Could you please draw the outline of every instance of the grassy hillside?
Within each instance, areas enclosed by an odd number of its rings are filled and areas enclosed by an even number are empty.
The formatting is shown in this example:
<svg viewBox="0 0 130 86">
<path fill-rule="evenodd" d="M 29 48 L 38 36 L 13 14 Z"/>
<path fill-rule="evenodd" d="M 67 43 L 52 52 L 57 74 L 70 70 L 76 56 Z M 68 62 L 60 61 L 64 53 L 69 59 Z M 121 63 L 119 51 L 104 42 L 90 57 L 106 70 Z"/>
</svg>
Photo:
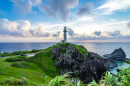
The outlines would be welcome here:
<svg viewBox="0 0 130 86">
<path fill-rule="evenodd" d="M 4 85 L 3 86 L 7 84 L 8 85 L 20 85 L 18 84 L 25 85 L 36 85 L 34 86 L 39 85 L 37 86 L 42 85 L 43 85 L 45 81 L 45 76 L 49 77 L 48 78 L 48 80 L 50 80 L 56 76 L 60 74 L 60 69 L 57 69 L 54 65 L 55 61 L 51 60 L 51 50 L 56 47 L 58 46 L 62 47 L 66 47 L 65 48 L 69 45 L 71 44 L 69 43 L 61 44 L 57 43 L 59 44 L 46 48 L 48 49 L 45 49 L 35 54 L 35 56 L 31 57 L 23 57 L 19 56 L 7 58 L 8 59 L 4 58 L 0 59 L 0 85 Z M 64 52 L 64 51 L 65 50 L 61 51 Z"/>
<path fill-rule="evenodd" d="M 21 84 L 28 85 L 35 85 L 33 86 L 39 85 L 37 86 L 44 84 L 45 78 L 46 75 L 48 78 L 49 79 L 51 79 L 60 74 L 60 69 L 58 69 L 54 66 L 54 62 L 55 61 L 51 60 L 51 50 L 55 47 L 57 46 L 55 45 L 37 53 L 36 54 L 35 56 L 28 58 L 30 57 L 27 57 L 23 59 L 20 58 L 22 57 L 16 57 L 6 58 L 8 59 L 4 58 L 0 59 L 0 85 L 6 86 L 5 85 L 5 84 L 12 85 L 17 85 Z"/>
<path fill-rule="evenodd" d="M 51 50 L 57 46 L 64 47 L 64 48 L 61 52 L 65 53 L 66 51 L 66 47 L 69 45 L 71 45 L 71 43 L 68 43 L 60 44 L 59 43 L 55 45 L 43 50 L 36 53 L 35 56 L 31 57 L 19 56 L 8 58 L 4 58 L 0 59 L 0 86 L 4 86 L 13 85 L 20 86 L 18 85 L 27 86 L 29 85 L 34 86 L 60 86 L 64 85 L 73 86 L 82 86 L 80 80 L 79 82 L 75 82 L 75 80 L 72 80 L 65 78 L 67 75 L 68 74 L 62 75 L 60 77 L 60 69 L 59 69 L 54 66 L 55 62 L 54 60 L 51 60 Z M 110 73 L 106 73 L 105 77 L 98 83 L 97 83 L 94 81 L 87 85 L 94 86 L 98 86 L 102 85 L 109 86 L 118 86 L 119 83 L 121 85 L 119 86 L 123 86 L 127 85 L 128 86 L 130 81 L 130 68 L 126 69 L 122 69 L 118 75 L 118 76 L 111 75 Z M 85 57 L 88 53 L 82 46 L 74 45 L 77 50 Z"/>
</svg>

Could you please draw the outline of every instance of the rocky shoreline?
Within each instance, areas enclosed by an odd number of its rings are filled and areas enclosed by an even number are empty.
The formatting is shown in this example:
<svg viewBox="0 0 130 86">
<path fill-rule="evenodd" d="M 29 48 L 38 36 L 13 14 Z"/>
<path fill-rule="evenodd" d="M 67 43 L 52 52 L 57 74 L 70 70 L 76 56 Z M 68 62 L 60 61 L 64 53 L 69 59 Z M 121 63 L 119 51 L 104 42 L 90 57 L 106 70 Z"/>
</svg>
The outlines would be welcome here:
<svg viewBox="0 0 130 86">
<path fill-rule="evenodd" d="M 130 63 L 130 59 L 126 58 L 126 55 L 122 48 L 118 48 L 120 49 L 115 49 L 111 54 L 107 54 L 103 55 L 103 57 L 113 60 L 117 60 L 125 62 Z"/>
<path fill-rule="evenodd" d="M 116 62 L 112 61 L 114 60 L 109 58 L 104 58 L 97 54 L 93 52 L 89 52 L 85 47 L 81 45 L 79 47 L 82 49 L 77 49 L 75 45 L 73 44 L 69 44 L 68 46 L 64 47 L 59 46 L 53 49 L 52 50 L 51 52 L 52 56 L 52 60 L 55 60 L 55 65 L 57 68 L 61 68 L 61 74 L 67 73 L 69 72 L 73 72 L 71 73 L 70 73 L 70 77 L 77 77 L 81 80 L 85 82 L 83 83 L 88 83 L 92 81 L 92 77 L 97 83 L 99 81 L 105 72 L 111 70 L 111 68 L 117 67 L 118 66 Z M 81 51 L 83 48 L 84 50 L 85 55 L 82 54 Z"/>
</svg>

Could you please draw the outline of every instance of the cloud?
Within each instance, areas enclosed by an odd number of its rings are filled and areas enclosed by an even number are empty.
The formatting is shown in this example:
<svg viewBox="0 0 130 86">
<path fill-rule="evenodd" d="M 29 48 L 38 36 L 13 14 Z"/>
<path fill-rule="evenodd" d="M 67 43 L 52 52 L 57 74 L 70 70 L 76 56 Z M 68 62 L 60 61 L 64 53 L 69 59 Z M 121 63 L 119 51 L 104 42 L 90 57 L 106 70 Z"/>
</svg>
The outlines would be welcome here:
<svg viewBox="0 0 130 86">
<path fill-rule="evenodd" d="M 95 35 L 89 35 L 84 33 L 84 34 L 76 34 L 75 36 L 71 36 L 70 39 L 76 40 L 76 41 L 86 41 L 86 40 L 107 40 L 107 39 L 130 39 L 130 35 L 125 35 L 124 37 L 121 33 L 121 31 L 118 31 L 118 30 L 112 32 L 103 32 L 105 35 L 101 35 L 101 33 L 100 33 L 101 31 L 98 31 L 98 33 L 96 31 L 92 33 L 95 33 L 96 32 L 96 34 Z M 96 34 L 100 36 L 96 36 Z M 100 34 L 100 35 L 99 35 Z"/>
<path fill-rule="evenodd" d="M 130 22 L 126 22 L 128 23 L 126 24 L 129 29 L 130 29 Z"/>
<path fill-rule="evenodd" d="M 30 29 L 30 33 L 31 33 L 33 37 L 50 37 L 50 33 L 48 33 L 44 31 L 44 28 L 41 24 L 39 27 L 32 29 Z"/>
<path fill-rule="evenodd" d="M 117 30 L 116 31 L 110 32 L 105 32 L 108 38 L 109 37 L 116 37 L 120 35 L 121 35 L 121 31 Z"/>
<path fill-rule="evenodd" d="M 31 0 L 31 1 L 34 5 L 38 5 L 42 4 L 42 0 Z"/>
<path fill-rule="evenodd" d="M 101 35 L 101 31 L 95 31 L 93 34 L 97 36 Z"/>
<path fill-rule="evenodd" d="M 50 37 L 50 34 L 52 33 L 49 33 L 45 31 L 44 32 L 44 27 L 41 25 L 36 28 L 32 28 L 30 22 L 28 20 L 24 20 L 10 21 L 7 19 L 0 19 L 0 34 L 1 36 L 5 36 L 20 37 Z"/>
<path fill-rule="evenodd" d="M 91 2 L 87 3 L 86 3 L 80 6 L 80 8 L 78 10 L 77 15 L 80 16 L 86 16 L 90 14 L 91 14 L 93 6 L 93 3 Z"/>
<path fill-rule="evenodd" d="M 97 9 L 102 11 L 103 13 L 101 14 L 112 14 L 116 11 L 121 10 L 125 10 L 129 8 L 130 8 L 130 0 L 106 0 L 106 2 L 104 4 L 97 8 Z"/>
<path fill-rule="evenodd" d="M 49 16 L 54 17 L 61 16 L 59 17 L 63 20 L 66 20 L 68 17 L 71 11 L 69 10 L 75 7 L 78 3 L 79 0 L 48 0 L 50 1 L 49 4 L 40 5 L 39 8 L 40 10 L 48 14 Z"/>
<path fill-rule="evenodd" d="M 59 37 L 59 36 L 61 32 L 59 31 L 56 33 L 51 35 L 54 37 Z"/>
<path fill-rule="evenodd" d="M 14 10 L 15 12 L 20 14 L 24 15 L 28 13 L 31 13 L 32 11 L 32 5 L 31 1 L 27 0 L 9 0 L 15 4 L 13 4 Z"/>
<path fill-rule="evenodd" d="M 29 33 L 29 30 L 30 26 L 31 26 L 29 21 L 27 20 L 22 20 L 14 21 L 10 21 L 7 19 L 0 19 L 0 35 L 5 35 L 16 36 L 20 37 L 18 36 L 23 37 L 32 35 Z"/>
<path fill-rule="evenodd" d="M 74 30 L 73 30 L 70 28 L 68 28 L 68 35 L 70 36 L 74 36 L 75 35 Z"/>
</svg>

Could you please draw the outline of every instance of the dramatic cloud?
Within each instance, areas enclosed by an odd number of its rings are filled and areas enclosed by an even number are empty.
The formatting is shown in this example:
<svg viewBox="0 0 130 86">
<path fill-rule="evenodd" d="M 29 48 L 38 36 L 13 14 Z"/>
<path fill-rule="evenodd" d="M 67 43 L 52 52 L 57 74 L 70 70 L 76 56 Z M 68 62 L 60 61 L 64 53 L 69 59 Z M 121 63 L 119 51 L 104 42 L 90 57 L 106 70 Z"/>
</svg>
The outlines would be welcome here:
<svg viewBox="0 0 130 86">
<path fill-rule="evenodd" d="M 49 4 L 41 5 L 39 7 L 40 10 L 47 13 L 49 16 L 55 17 L 60 16 L 61 19 L 66 20 L 68 17 L 70 13 L 70 9 L 74 8 L 78 3 L 79 0 L 48 0 L 50 1 Z"/>
<path fill-rule="evenodd" d="M 56 33 L 51 35 L 54 37 L 59 37 L 59 36 L 61 32 L 59 31 Z"/>
<path fill-rule="evenodd" d="M 121 10 L 125 10 L 129 8 L 130 6 L 130 0 L 106 0 L 106 3 L 105 3 L 96 9 L 100 9 L 99 10 L 103 11 L 103 14 L 113 14 L 114 11 Z"/>
<path fill-rule="evenodd" d="M 27 0 L 9 0 L 15 4 L 13 4 L 14 8 L 14 11 L 20 14 L 24 14 L 22 15 L 29 13 L 33 12 L 32 11 L 32 5 L 31 1 Z"/>
<path fill-rule="evenodd" d="M 129 29 L 130 29 L 130 22 L 126 22 L 128 23 L 126 24 Z"/>
<path fill-rule="evenodd" d="M 73 30 L 70 28 L 68 28 L 68 35 L 70 36 L 74 36 L 75 35 L 74 30 Z"/>
<path fill-rule="evenodd" d="M 9 21 L 8 19 L 0 19 L 0 35 L 7 35 L 14 36 L 18 36 L 23 37 L 32 35 L 29 33 L 30 23 L 30 22 L 26 20 L 13 21 Z"/>
<path fill-rule="evenodd" d="M 93 3 L 91 2 L 89 3 L 88 3 L 81 5 L 79 9 L 78 10 L 77 15 L 80 16 L 86 16 L 90 14 L 91 14 L 93 6 Z"/>
<path fill-rule="evenodd" d="M 101 31 L 95 31 L 93 34 L 97 36 L 99 36 L 101 33 Z"/>
<path fill-rule="evenodd" d="M 49 33 L 45 31 L 44 32 L 44 28 L 41 24 L 40 26 L 36 28 L 32 28 L 30 22 L 28 20 L 24 20 L 10 21 L 7 19 L 0 19 L 0 34 L 1 36 L 5 36 L 20 37 L 50 37 L 51 35 L 51 33 Z M 59 32 L 58 31 L 57 35 L 61 34 Z"/>
</svg>

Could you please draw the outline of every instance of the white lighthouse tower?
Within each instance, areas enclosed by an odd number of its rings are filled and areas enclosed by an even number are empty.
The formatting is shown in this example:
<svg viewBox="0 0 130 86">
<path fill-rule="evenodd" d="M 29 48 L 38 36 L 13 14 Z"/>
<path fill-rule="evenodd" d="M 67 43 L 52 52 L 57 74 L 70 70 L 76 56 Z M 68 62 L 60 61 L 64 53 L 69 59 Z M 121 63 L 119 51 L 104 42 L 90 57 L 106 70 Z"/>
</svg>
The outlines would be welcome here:
<svg viewBox="0 0 130 86">
<path fill-rule="evenodd" d="M 68 42 L 67 41 L 67 30 L 65 25 L 63 32 L 64 32 L 64 43 Z"/>
</svg>

